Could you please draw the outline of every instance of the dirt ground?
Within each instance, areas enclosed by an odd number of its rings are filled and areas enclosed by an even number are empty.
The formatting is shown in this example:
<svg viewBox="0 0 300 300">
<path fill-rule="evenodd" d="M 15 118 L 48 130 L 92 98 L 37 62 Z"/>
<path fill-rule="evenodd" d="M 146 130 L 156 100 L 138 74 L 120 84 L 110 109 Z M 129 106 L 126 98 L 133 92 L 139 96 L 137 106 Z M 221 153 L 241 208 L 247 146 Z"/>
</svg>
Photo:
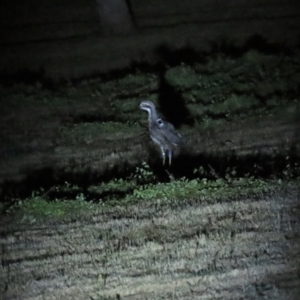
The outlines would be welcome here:
<svg viewBox="0 0 300 300">
<path fill-rule="evenodd" d="M 209 197 L 196 200 L 189 200 L 174 204 L 173 208 L 165 208 L 156 203 L 143 203 L 113 208 L 104 212 L 98 211 L 87 212 L 83 215 L 62 222 L 54 220 L 32 225 L 28 224 L 18 225 L 12 223 L 1 226 L 1 246 L 0 289 L 3 300 L 14 299 L 258 299 L 280 299 L 299 300 L 300 288 L 299 270 L 300 266 L 300 235 L 299 186 L 292 184 L 276 188 L 270 193 L 253 198 L 221 199 L 212 203 Z"/>
</svg>

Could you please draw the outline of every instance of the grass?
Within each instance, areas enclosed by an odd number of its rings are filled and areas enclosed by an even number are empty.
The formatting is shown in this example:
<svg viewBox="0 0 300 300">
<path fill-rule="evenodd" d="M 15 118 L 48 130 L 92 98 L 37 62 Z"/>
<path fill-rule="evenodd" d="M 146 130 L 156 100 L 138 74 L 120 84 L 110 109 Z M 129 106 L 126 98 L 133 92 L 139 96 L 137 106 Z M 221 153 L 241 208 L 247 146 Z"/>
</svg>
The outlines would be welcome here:
<svg viewBox="0 0 300 300">
<path fill-rule="evenodd" d="M 1 176 L 12 183 L 17 176 L 19 184 L 13 185 L 0 206 L 1 263 L 0 290 L 7 298 L 103 299 L 230 299 L 243 298 L 246 292 L 250 298 L 297 299 L 299 292 L 299 186 L 300 170 L 297 144 L 290 146 L 288 139 L 298 141 L 296 123 L 299 119 L 300 53 L 296 51 L 293 55 L 264 54 L 251 50 L 235 58 L 220 53 L 189 65 L 183 62 L 175 66 L 162 66 L 163 72 L 138 70 L 108 78 L 95 78 L 77 84 L 70 82 L 53 90 L 45 88 L 40 82 L 30 85 L 19 84 L 9 88 L 1 87 L 0 134 L 3 165 L 0 169 Z M 183 159 L 185 164 L 193 164 L 185 175 L 176 173 L 176 165 L 183 161 L 174 159 L 174 174 L 169 167 L 167 180 L 161 180 L 157 175 L 159 155 L 158 151 L 153 155 L 143 135 L 146 115 L 137 108 L 141 99 L 150 99 L 158 104 L 164 84 L 173 92 L 178 93 L 195 122 L 194 126 L 183 125 L 180 131 L 193 147 Z M 23 177 L 31 175 L 32 181 L 39 182 L 41 175 L 34 172 L 47 169 L 53 170 L 52 176 L 46 177 L 47 191 L 36 186 L 29 196 L 17 196 Z M 253 165 L 234 164 L 233 153 L 236 160 L 242 159 L 245 152 L 253 159 Z M 261 177 L 265 167 L 273 171 L 266 178 Z M 208 169 L 211 154 L 211 161 L 217 160 L 215 169 Z M 262 147 L 267 153 L 252 154 Z M 282 154 L 271 159 L 276 150 Z M 228 165 L 227 158 L 233 165 L 224 172 Z M 293 157 L 288 154 L 291 148 L 295 152 Z M 64 181 L 68 175 L 70 183 Z"/>
<path fill-rule="evenodd" d="M 168 83 L 180 90 L 182 91 L 187 90 L 194 88 L 199 84 L 200 80 L 200 78 L 196 73 L 192 67 L 184 64 L 181 65 L 173 68 L 169 68 L 166 72 L 165 76 Z"/>
<path fill-rule="evenodd" d="M 104 122 L 102 123 L 81 123 L 68 126 L 62 128 L 61 133 L 61 138 L 67 143 L 73 144 L 84 143 L 90 144 L 95 140 L 101 139 L 104 140 L 114 140 L 120 137 L 125 140 L 127 137 L 131 137 L 134 132 L 138 132 L 139 128 L 136 124 L 126 124 L 118 122 Z"/>
<path fill-rule="evenodd" d="M 299 183 L 290 181 L 281 183 L 257 181 L 250 179 L 254 186 L 268 186 L 267 193 L 259 188 L 247 194 L 247 180 L 232 180 L 232 197 L 228 194 L 218 194 L 226 185 L 221 181 L 206 181 L 203 185 L 192 182 L 190 188 L 194 190 L 206 190 L 205 196 L 191 197 L 172 202 L 155 193 L 147 199 L 132 203 L 119 202 L 118 205 L 103 207 L 96 205 L 89 208 L 79 200 L 74 202 L 81 207 L 81 214 L 60 219 L 61 213 L 67 206 L 54 202 L 56 209 L 49 215 L 40 220 L 25 219 L 19 224 L 15 223 L 1 229 L 2 261 L 4 271 L 9 267 L 10 272 L 0 273 L 1 282 L 5 282 L 4 276 L 9 276 L 9 284 L 5 291 L 6 297 L 19 295 L 20 288 L 31 283 L 33 288 L 22 290 L 22 296 L 64 297 L 70 299 L 76 295 L 76 299 L 116 299 L 116 295 L 122 299 L 159 299 L 172 298 L 189 299 L 197 294 L 211 298 L 233 299 L 236 294 L 244 295 L 244 290 L 254 298 L 260 298 L 261 291 L 271 297 L 277 295 L 284 300 L 286 293 L 297 295 L 299 279 L 295 273 L 299 265 L 299 244 L 297 238 L 299 223 L 295 217 L 297 212 Z M 24 208 L 42 213 L 52 205 L 34 196 Z M 181 188 L 184 180 L 159 185 L 161 189 L 171 185 Z M 289 285 L 285 286 L 279 278 L 289 278 Z M 246 193 L 239 193 L 237 186 Z"/>
<path fill-rule="evenodd" d="M 23 223 L 32 224 L 38 222 L 43 222 L 51 220 L 61 220 L 66 219 L 73 218 L 80 215 L 84 212 L 90 211 L 94 208 L 93 204 L 87 201 L 82 193 L 79 193 L 76 197 L 76 199 L 72 199 L 68 200 L 57 199 L 49 201 L 47 197 L 42 194 L 38 193 L 35 196 L 33 192 L 33 195 L 26 199 L 16 199 L 10 204 L 9 208 L 2 207 L 3 211 L 5 209 L 6 215 L 14 215 L 18 218 L 18 222 Z"/>
<path fill-rule="evenodd" d="M 42 156 L 51 153 L 51 160 L 62 170 L 78 174 L 92 170 L 100 173 L 119 164 L 118 158 L 131 163 L 131 167 L 137 166 L 146 158 L 136 142 L 137 138 L 143 142 L 143 129 L 141 124 L 146 124 L 145 115 L 137 108 L 141 99 L 150 99 L 155 102 L 159 95 L 160 78 L 156 72 L 137 70 L 128 74 L 123 74 L 109 79 L 99 78 L 83 81 L 76 85 L 71 82 L 53 91 L 43 87 L 40 82 L 30 85 L 18 84 L 9 88 L 1 87 L 2 122 L 0 126 L 1 140 L 7 142 L 1 146 L 1 152 L 6 159 L 3 170 L 10 173 L 18 162 L 26 169 L 28 156 L 32 154 L 31 163 L 35 158 L 35 151 L 40 151 Z M 186 107 L 196 122 L 194 127 L 183 126 L 181 133 L 195 145 L 196 151 L 203 148 L 210 149 L 203 141 L 209 137 L 214 137 L 220 128 L 231 128 L 235 124 L 245 127 L 245 118 L 248 127 L 255 127 L 259 119 L 273 119 L 277 122 L 281 119 L 296 119 L 299 111 L 299 51 L 290 56 L 268 55 L 251 50 L 235 59 L 223 54 L 217 54 L 190 65 L 183 62 L 175 66 L 165 66 L 164 78 L 174 91 L 180 92 Z M 192 179 L 178 178 L 167 183 L 157 182 L 151 173 L 151 179 L 144 180 L 147 166 L 143 165 L 141 174 L 137 171 L 131 177 L 120 179 L 113 178 L 109 181 L 91 185 L 86 189 L 97 199 L 106 200 L 107 195 L 114 200 L 131 201 L 133 196 L 137 200 L 201 197 L 216 185 L 215 189 L 229 196 L 231 187 L 219 186 L 219 182 L 205 182 L 201 177 Z M 221 151 L 230 150 L 234 147 L 223 142 L 225 146 L 219 147 Z M 253 186 L 261 184 L 246 178 Z M 241 185 L 241 189 L 246 190 L 246 186 Z M 18 122 L 13 121 L 18 115 Z M 233 137 L 225 138 L 231 141 Z M 214 151 L 220 151 L 214 146 Z M 61 185 L 60 190 L 66 189 Z M 209 143 L 216 143 L 215 139 Z"/>
<path fill-rule="evenodd" d="M 252 97 L 258 96 L 263 98 L 272 96 L 277 93 L 285 94 L 292 91 L 298 91 L 299 84 L 299 53 L 297 52 L 293 55 L 287 56 L 269 55 L 263 54 L 253 50 L 250 50 L 236 60 L 221 54 L 214 57 L 208 57 L 206 61 L 202 63 L 196 63 L 192 66 L 183 63 L 178 66 L 166 68 L 165 77 L 169 84 L 175 88 L 182 91 L 189 90 L 192 94 L 196 95 L 201 92 L 210 91 L 207 95 L 214 94 L 221 89 L 223 96 L 234 94 L 236 92 L 248 95 L 252 93 Z M 155 92 L 158 86 L 158 77 L 155 72 L 151 73 L 136 71 L 135 73 L 131 73 L 106 81 L 99 79 L 87 80 L 83 82 L 79 86 L 75 87 L 70 83 L 66 86 L 54 92 L 44 89 L 40 83 L 31 86 L 18 84 L 8 90 L 2 87 L 2 91 L 11 95 L 8 99 L 9 104 L 13 102 L 17 105 L 25 104 L 28 105 L 34 100 L 41 99 L 45 102 L 59 103 L 63 104 L 66 102 L 70 103 L 79 99 L 87 101 L 90 104 L 108 99 L 112 107 L 124 107 L 126 111 L 134 110 L 135 106 L 138 102 L 135 98 L 133 102 L 130 99 L 130 95 L 138 95 L 143 96 L 150 92 Z M 194 99 L 197 102 L 205 101 L 205 99 Z M 122 102 L 121 98 L 126 96 L 127 100 Z"/>
<path fill-rule="evenodd" d="M 141 99 L 150 99 L 155 101 L 158 96 L 159 79 L 156 73 L 137 71 L 136 72 L 105 81 L 101 79 L 86 80 L 76 87 L 71 83 L 53 92 L 45 88 L 38 82 L 31 86 L 19 84 L 7 89 L 2 87 L 1 92 L 5 95 L 0 103 L 3 107 L 4 121 L 12 122 L 9 117 L 13 110 L 15 114 L 24 115 L 20 128 L 15 125 L 11 128 L 7 128 L 6 123 L 1 126 L 2 140 L 7 140 L 14 133 L 22 130 L 23 123 L 28 124 L 29 132 L 36 131 L 35 124 L 44 120 L 46 112 L 50 112 L 54 115 L 49 117 L 48 122 L 50 126 L 44 132 L 50 131 L 57 135 L 59 140 L 60 134 L 56 131 L 63 132 L 63 138 L 74 140 L 74 143 L 93 139 L 100 132 L 127 134 L 134 133 L 139 130 L 139 126 L 130 126 L 144 121 L 145 117 L 137 108 Z M 297 111 L 297 95 L 299 91 L 299 53 L 289 56 L 267 55 L 251 50 L 235 60 L 222 54 L 207 58 L 204 62 L 191 65 L 183 64 L 172 67 L 167 67 L 164 76 L 173 89 L 181 92 L 187 108 L 191 113 L 193 119 L 199 120 L 208 115 L 222 119 L 229 117 L 243 118 L 245 113 L 250 116 L 255 115 L 258 109 L 266 108 L 265 115 L 269 115 L 267 111 L 275 108 L 281 109 L 294 103 L 294 110 Z M 24 114 L 31 115 L 34 109 L 35 120 L 31 120 Z"/>
<path fill-rule="evenodd" d="M 93 210 L 104 210 L 114 206 L 131 205 L 135 203 L 148 203 L 171 208 L 179 206 L 186 201 L 197 202 L 208 204 L 212 204 L 216 202 L 245 197 L 253 198 L 269 193 L 283 184 L 282 180 L 277 178 L 266 180 L 260 179 L 247 175 L 242 178 L 236 177 L 236 171 L 228 169 L 225 177 L 216 179 L 208 179 L 202 176 L 209 175 L 218 176 L 213 169 L 209 172 L 205 171 L 202 167 L 194 170 L 195 175 L 200 176 L 193 179 L 182 178 L 176 179 L 170 174 L 170 182 L 158 182 L 156 177 L 145 162 L 141 166 L 136 168 L 135 172 L 125 178 L 115 179 L 95 185 L 90 185 L 87 190 L 88 194 L 85 194 L 83 189 L 78 186 L 66 182 L 64 185 L 58 185 L 47 191 L 41 190 L 37 192 L 33 192 L 31 196 L 26 199 L 15 199 L 14 202 L 3 204 L 0 212 L 10 215 L 17 214 L 20 222 L 28 223 L 42 222 L 46 219 L 58 220 L 68 219 L 78 215 L 83 215 L 88 214 Z M 287 159 L 287 165 L 282 174 L 285 177 L 284 182 L 292 181 L 300 177 L 300 169 L 296 166 L 292 169 Z M 63 199 L 59 198 L 54 198 L 58 195 L 65 195 Z M 88 201 L 87 197 L 92 197 L 93 202 Z"/>
<path fill-rule="evenodd" d="M 246 96 L 238 96 L 234 94 L 223 101 L 222 103 L 212 104 L 208 107 L 207 112 L 208 114 L 217 115 L 235 115 L 241 112 L 247 111 L 248 110 L 252 110 L 255 108 L 260 106 L 260 104 L 259 100 L 252 97 Z"/>
</svg>

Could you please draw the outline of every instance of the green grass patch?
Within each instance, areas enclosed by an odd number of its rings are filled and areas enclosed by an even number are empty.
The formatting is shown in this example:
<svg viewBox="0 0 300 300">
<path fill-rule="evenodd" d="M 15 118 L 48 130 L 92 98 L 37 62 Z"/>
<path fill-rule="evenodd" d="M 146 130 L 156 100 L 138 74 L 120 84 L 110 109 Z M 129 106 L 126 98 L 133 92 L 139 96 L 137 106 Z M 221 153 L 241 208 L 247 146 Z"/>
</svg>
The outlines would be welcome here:
<svg viewBox="0 0 300 300">
<path fill-rule="evenodd" d="M 182 178 L 167 183 L 145 184 L 139 186 L 133 181 L 116 180 L 96 186 L 92 186 L 88 189 L 95 194 L 99 193 L 99 200 L 95 203 L 87 202 L 83 193 L 78 193 L 75 199 L 69 200 L 56 199 L 51 201 L 42 195 L 34 195 L 26 199 L 15 201 L 13 206 L 6 210 L 6 215 L 15 214 L 20 223 L 33 223 L 40 222 L 44 220 L 61 220 L 65 218 L 81 217 L 90 213 L 96 210 L 102 210 L 114 206 L 119 206 L 143 202 L 152 205 L 175 207 L 186 201 L 190 201 L 205 204 L 211 204 L 230 199 L 237 199 L 258 196 L 269 192 L 280 185 L 283 181 L 273 180 L 266 181 L 252 178 L 240 178 L 231 180 L 229 185 L 226 181 L 220 179 L 216 180 L 197 179 L 189 180 Z M 103 202 L 100 196 L 108 192 L 112 192 L 108 198 Z M 118 192 L 123 194 L 122 197 L 116 196 Z"/>
<path fill-rule="evenodd" d="M 134 190 L 133 195 L 128 195 L 126 199 L 128 201 L 133 200 L 157 200 L 165 204 L 171 203 L 185 199 L 192 199 L 202 201 L 200 200 L 206 198 L 206 201 L 212 202 L 218 199 L 226 199 L 235 197 L 255 195 L 266 192 L 275 182 L 259 180 L 259 179 L 251 179 L 240 178 L 231 180 L 230 184 L 221 179 L 215 180 L 199 179 L 187 180 L 185 177 L 178 180 L 174 180 L 168 183 L 160 183 L 147 185 Z"/>
<path fill-rule="evenodd" d="M 76 199 L 70 200 L 64 200 L 58 199 L 49 201 L 46 196 L 40 195 L 34 195 L 34 193 L 32 197 L 21 200 L 15 201 L 13 206 L 10 207 L 6 212 L 6 214 L 16 214 L 20 223 L 34 223 L 40 221 L 51 219 L 62 219 L 67 218 L 72 216 L 81 215 L 85 212 L 90 211 L 94 208 L 94 204 L 86 201 L 83 194 L 78 194 Z"/>
<path fill-rule="evenodd" d="M 174 179 L 170 174 L 170 182 L 158 182 L 147 164 L 144 163 L 141 167 L 136 168 L 136 171 L 130 176 L 124 179 L 114 179 L 110 181 L 91 186 L 87 189 L 88 193 L 92 194 L 94 198 L 93 202 L 86 201 L 86 196 L 80 187 L 67 183 L 62 186 L 53 187 L 52 189 L 59 193 L 63 193 L 71 192 L 75 196 L 62 199 L 49 200 L 48 193 L 41 192 L 32 194 L 32 196 L 25 199 L 15 199 L 9 206 L 1 205 L 0 210 L 1 214 L 11 215 L 15 215 L 19 223 L 31 223 L 42 222 L 45 220 L 58 220 L 88 216 L 91 212 L 105 210 L 115 206 L 123 206 L 140 203 L 141 204 L 172 208 L 180 206 L 187 201 L 193 203 L 200 203 L 203 205 L 255 197 L 268 194 L 277 188 L 295 180 L 296 176 L 290 177 L 291 171 L 289 168 L 282 174 L 287 178 L 283 180 L 278 178 L 267 180 L 258 179 L 250 176 L 236 179 L 234 170 L 228 172 L 225 178 L 221 178 L 214 180 L 209 180 L 205 178 L 185 179 L 187 178 Z M 195 169 L 195 174 L 201 175 L 201 167 L 199 170 Z"/>
</svg>

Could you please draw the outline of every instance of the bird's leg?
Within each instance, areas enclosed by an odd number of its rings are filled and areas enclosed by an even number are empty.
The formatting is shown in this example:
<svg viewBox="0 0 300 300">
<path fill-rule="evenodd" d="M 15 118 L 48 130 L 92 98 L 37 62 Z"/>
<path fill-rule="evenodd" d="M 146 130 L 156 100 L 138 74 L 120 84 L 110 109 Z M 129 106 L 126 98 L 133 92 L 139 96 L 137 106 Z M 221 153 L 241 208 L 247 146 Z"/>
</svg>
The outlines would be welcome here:
<svg viewBox="0 0 300 300">
<path fill-rule="evenodd" d="M 172 150 L 168 150 L 169 164 L 171 167 L 172 154 Z"/>
<path fill-rule="evenodd" d="M 161 147 L 161 150 L 163 158 L 163 165 L 165 165 L 165 151 L 163 147 Z"/>
</svg>

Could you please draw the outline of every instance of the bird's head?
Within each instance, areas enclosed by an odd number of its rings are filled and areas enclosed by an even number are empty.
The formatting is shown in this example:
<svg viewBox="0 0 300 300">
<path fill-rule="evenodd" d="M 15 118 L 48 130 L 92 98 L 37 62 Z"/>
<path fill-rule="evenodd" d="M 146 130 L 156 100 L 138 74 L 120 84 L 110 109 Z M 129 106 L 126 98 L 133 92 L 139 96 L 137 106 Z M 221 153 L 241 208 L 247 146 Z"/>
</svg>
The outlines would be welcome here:
<svg viewBox="0 0 300 300">
<path fill-rule="evenodd" d="M 155 111 L 155 106 L 153 102 L 146 100 L 148 101 L 145 101 L 141 102 L 139 108 L 146 111 L 150 114 L 154 111 Z"/>
</svg>

